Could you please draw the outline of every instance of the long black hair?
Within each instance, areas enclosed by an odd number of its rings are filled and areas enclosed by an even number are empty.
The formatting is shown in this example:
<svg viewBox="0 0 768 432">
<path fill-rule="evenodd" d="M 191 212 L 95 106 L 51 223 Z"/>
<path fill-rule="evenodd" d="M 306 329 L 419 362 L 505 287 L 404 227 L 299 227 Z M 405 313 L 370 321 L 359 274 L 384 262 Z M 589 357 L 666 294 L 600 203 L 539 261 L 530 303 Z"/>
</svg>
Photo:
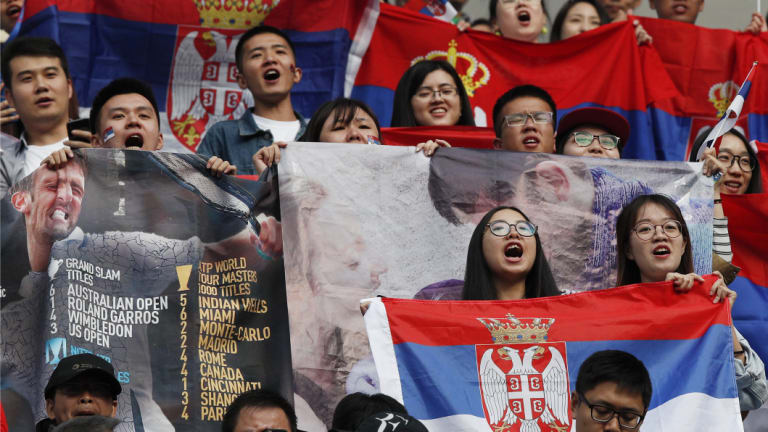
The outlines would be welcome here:
<svg viewBox="0 0 768 432">
<path fill-rule="evenodd" d="M 486 213 L 473 232 L 468 248 L 464 287 L 462 293 L 462 300 L 496 300 L 498 296 L 492 280 L 492 275 L 483 252 L 482 244 L 487 225 L 491 219 L 498 211 L 507 209 L 519 212 L 527 221 L 531 221 L 520 209 L 510 206 L 499 206 Z M 558 289 L 543 251 L 538 231 L 534 235 L 536 246 L 536 253 L 533 265 L 525 278 L 525 298 L 534 298 L 560 295 L 561 293 Z"/>
<path fill-rule="evenodd" d="M 402 76 L 395 91 L 391 127 L 405 127 L 418 126 L 410 100 L 422 85 L 427 75 L 437 70 L 443 70 L 451 76 L 457 89 L 460 101 L 460 117 L 455 125 L 475 126 L 471 104 L 461 79 L 452 65 L 443 60 L 422 60 L 412 65 Z"/>
<path fill-rule="evenodd" d="M 660 194 L 650 194 L 648 195 L 641 195 L 637 197 L 623 208 L 617 219 L 616 226 L 617 254 L 617 286 L 639 283 L 641 282 L 641 272 L 635 261 L 630 259 L 626 256 L 630 246 L 630 239 L 639 213 L 646 204 L 654 203 L 669 211 L 681 225 L 683 238 L 685 242 L 684 251 L 679 265 L 675 272 L 683 274 L 688 274 L 694 272 L 693 255 L 690 235 L 683 215 L 680 209 L 672 199 Z"/>
<path fill-rule="evenodd" d="M 347 98 L 338 98 L 334 100 L 324 103 L 316 110 L 308 124 L 304 134 L 300 137 L 299 141 L 306 142 L 319 142 L 323 126 L 328 116 L 334 115 L 333 124 L 340 123 L 344 125 L 348 125 L 353 121 L 357 109 L 360 109 L 367 113 L 373 120 L 375 124 L 378 139 L 381 140 L 381 134 L 380 125 L 377 116 L 367 104 L 359 100 Z"/>
<path fill-rule="evenodd" d="M 725 134 L 730 134 L 740 139 L 744 145 L 749 155 L 750 160 L 752 161 L 755 167 L 752 171 L 752 177 L 745 193 L 758 193 L 762 192 L 762 186 L 760 166 L 759 161 L 755 152 L 752 147 L 748 144 L 748 140 L 744 134 L 736 128 L 733 128 Z M 709 128 L 702 130 L 694 142 L 689 161 L 695 162 L 700 148 L 713 128 L 709 126 Z"/>
<path fill-rule="evenodd" d="M 552 26 L 552 30 L 550 36 L 550 42 L 554 42 L 562 40 L 562 28 L 566 17 L 571 8 L 572 8 L 579 3 L 586 3 L 592 5 L 597 12 L 600 20 L 600 25 L 606 24 L 610 21 L 605 11 L 600 4 L 597 3 L 596 0 L 568 0 L 561 8 L 558 12 Z"/>
</svg>

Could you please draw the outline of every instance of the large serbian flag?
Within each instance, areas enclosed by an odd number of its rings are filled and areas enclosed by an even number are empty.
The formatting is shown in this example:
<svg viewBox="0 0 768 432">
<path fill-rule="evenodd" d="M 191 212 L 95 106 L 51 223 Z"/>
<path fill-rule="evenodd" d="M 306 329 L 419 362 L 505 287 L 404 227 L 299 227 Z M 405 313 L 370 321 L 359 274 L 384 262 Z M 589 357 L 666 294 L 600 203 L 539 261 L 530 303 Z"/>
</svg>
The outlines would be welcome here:
<svg viewBox="0 0 768 432">
<path fill-rule="evenodd" d="M 343 95 L 349 56 L 355 47 L 354 39 L 363 18 L 374 16 L 378 1 L 350 0 L 168 0 L 125 1 L 121 0 L 27 0 L 21 35 L 48 36 L 61 45 L 69 61 L 70 71 L 81 107 L 88 107 L 99 90 L 113 79 L 127 76 L 141 79 L 151 84 L 158 99 L 166 141 L 178 141 L 183 147 L 171 145 L 170 149 L 195 149 L 206 129 L 216 122 L 240 117 L 253 102 L 250 92 L 241 90 L 236 83 L 235 49 L 239 36 L 247 29 L 263 22 L 285 30 L 296 47 L 296 64 L 303 69 L 303 80 L 293 88 L 294 108 L 306 117 L 311 116 L 318 104 Z"/>
<path fill-rule="evenodd" d="M 535 84 L 547 90 L 557 102 L 558 118 L 573 109 L 585 106 L 601 106 L 621 112 L 632 125 L 630 142 L 623 152 L 627 158 L 656 159 L 657 155 L 647 107 L 653 103 L 678 94 L 654 48 L 650 46 L 638 47 L 631 23 L 612 24 L 567 40 L 550 44 L 536 44 L 519 42 L 486 33 L 469 30 L 461 33 L 455 26 L 406 9 L 381 4 L 381 10 L 368 48 L 356 77 L 352 97 L 366 101 L 376 112 L 382 125 L 389 126 L 392 115 L 394 91 L 402 75 L 413 63 L 423 59 L 443 59 L 454 65 L 470 98 L 477 126 L 493 126 L 492 111 L 496 99 L 506 91 L 519 84 Z"/>
<path fill-rule="evenodd" d="M 382 391 L 403 402 L 410 414 L 424 422 L 431 431 L 569 431 L 572 416 L 569 400 L 580 365 L 593 352 L 608 349 L 625 350 L 641 360 L 649 370 L 653 387 L 653 396 L 642 430 L 647 432 L 681 430 L 742 431 L 736 387 L 729 308 L 725 303 L 713 304 L 708 292 L 716 277 L 708 276 L 688 294 L 675 294 L 669 282 L 633 285 L 612 289 L 521 301 L 424 301 L 385 298 L 374 300 L 364 317 Z"/>
<path fill-rule="evenodd" d="M 751 96 L 745 102 L 736 124 L 743 129 L 749 138 L 768 142 L 768 57 L 768 32 L 763 32 L 758 35 L 719 29 L 712 29 L 663 19 L 639 18 L 645 28 L 654 38 L 653 44 L 661 57 L 665 68 L 679 90 L 681 96 L 656 103 L 651 111 L 653 119 L 652 130 L 667 159 L 682 159 L 689 154 L 693 142 L 703 129 L 716 125 L 738 93 L 740 84 L 744 81 L 754 61 L 759 63 L 753 74 Z"/>
<path fill-rule="evenodd" d="M 768 260 L 768 224 L 768 194 L 722 195 L 724 211 L 728 219 L 728 227 L 733 255 L 733 264 L 742 269 L 730 287 L 739 294 L 734 306 L 733 317 L 735 324 L 764 362 L 768 364 Z"/>
</svg>

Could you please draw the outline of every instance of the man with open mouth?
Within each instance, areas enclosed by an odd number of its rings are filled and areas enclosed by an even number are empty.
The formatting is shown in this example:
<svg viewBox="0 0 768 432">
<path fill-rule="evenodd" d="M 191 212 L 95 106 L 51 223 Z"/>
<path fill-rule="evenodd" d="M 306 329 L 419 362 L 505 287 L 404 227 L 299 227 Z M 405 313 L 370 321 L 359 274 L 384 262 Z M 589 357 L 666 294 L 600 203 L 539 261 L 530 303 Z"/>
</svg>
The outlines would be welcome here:
<svg viewBox="0 0 768 432">
<path fill-rule="evenodd" d="M 13 31 L 21 15 L 22 9 L 24 4 L 24 0 L 0 0 L 0 43 L 6 42 L 10 35 Z"/>
<path fill-rule="evenodd" d="M 72 355 L 61 359 L 53 372 L 45 389 L 46 413 L 48 417 L 37 423 L 35 432 L 48 432 L 55 426 L 76 417 L 97 415 L 111 417 L 115 416 L 117 409 L 117 397 L 121 392 L 122 388 L 115 376 L 114 369 L 111 364 L 102 358 L 90 353 Z"/>
<path fill-rule="evenodd" d="M 556 132 L 554 127 L 557 113 L 555 102 L 545 90 L 533 85 L 521 85 L 510 90 L 501 96 L 494 105 L 493 116 L 495 133 L 494 148 L 521 152 L 554 153 Z"/>
<path fill-rule="evenodd" d="M 240 174 L 258 174 L 251 157 L 259 150 L 278 141 L 296 141 L 306 130 L 306 122 L 300 114 L 293 110 L 290 93 L 293 86 L 299 83 L 302 77 L 302 71 L 296 64 L 294 45 L 282 30 L 269 26 L 261 25 L 252 28 L 240 37 L 236 49 L 237 82 L 241 89 L 247 89 L 253 94 L 254 106 L 245 112 L 241 119 L 224 121 L 214 125 L 207 131 L 196 152 L 206 157 L 217 156 L 236 165 Z"/>
</svg>

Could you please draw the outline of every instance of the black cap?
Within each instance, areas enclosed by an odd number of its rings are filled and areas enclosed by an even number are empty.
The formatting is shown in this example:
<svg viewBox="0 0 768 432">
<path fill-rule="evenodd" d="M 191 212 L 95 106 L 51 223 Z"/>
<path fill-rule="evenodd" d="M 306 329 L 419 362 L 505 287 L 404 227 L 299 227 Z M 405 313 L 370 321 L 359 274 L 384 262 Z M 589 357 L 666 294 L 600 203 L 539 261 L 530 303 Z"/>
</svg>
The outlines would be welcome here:
<svg viewBox="0 0 768 432">
<path fill-rule="evenodd" d="M 113 397 L 118 395 L 121 391 L 121 385 L 116 379 L 113 366 L 101 357 L 88 353 L 69 356 L 61 359 L 52 374 L 45 389 L 44 394 L 46 399 L 52 399 L 56 388 L 81 375 L 87 372 L 97 376 L 112 387 Z"/>
<path fill-rule="evenodd" d="M 356 430 L 356 432 L 428 432 L 428 429 L 418 420 L 406 414 L 386 411 L 370 416 L 364 420 Z"/>
</svg>

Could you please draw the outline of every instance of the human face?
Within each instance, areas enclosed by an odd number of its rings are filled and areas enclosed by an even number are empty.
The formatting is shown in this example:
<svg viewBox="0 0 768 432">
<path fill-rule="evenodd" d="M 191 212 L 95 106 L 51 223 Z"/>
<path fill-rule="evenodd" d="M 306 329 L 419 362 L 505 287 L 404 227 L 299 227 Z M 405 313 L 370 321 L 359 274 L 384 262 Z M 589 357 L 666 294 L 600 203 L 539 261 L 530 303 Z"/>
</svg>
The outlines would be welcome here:
<svg viewBox="0 0 768 432">
<path fill-rule="evenodd" d="M 0 0 L 0 28 L 6 32 L 10 33 L 13 29 L 20 16 L 24 1 L 22 0 Z"/>
<path fill-rule="evenodd" d="M 411 98 L 411 105 L 417 125 L 424 126 L 451 126 L 457 124 L 461 115 L 461 100 L 456 87 L 462 83 L 456 83 L 448 72 L 438 69 L 427 75 L 419 88 Z M 437 90 L 453 90 L 451 96 L 444 96 Z"/>
<path fill-rule="evenodd" d="M 565 17 L 561 31 L 561 38 L 566 39 L 596 28 L 600 26 L 600 18 L 595 7 L 588 3 L 584 2 L 578 2 L 568 12 Z"/>
<path fill-rule="evenodd" d="M 626 12 L 639 6 L 642 0 L 598 0 L 598 2 L 603 8 L 610 19 L 613 20 L 620 16 L 622 12 L 626 13 Z"/>
<path fill-rule="evenodd" d="M 645 412 L 641 394 L 628 392 L 621 389 L 613 382 L 602 382 L 583 395 L 592 405 L 602 405 L 618 411 L 629 411 L 643 416 Z M 590 406 L 574 392 L 571 399 L 571 404 L 576 426 L 576 432 L 615 432 L 631 430 L 637 432 L 640 428 L 627 429 L 620 426 L 616 415 L 606 423 L 601 423 L 592 419 Z"/>
<path fill-rule="evenodd" d="M 99 120 L 100 131 L 92 137 L 96 146 L 110 148 L 147 150 L 151 151 L 162 149 L 163 139 L 159 129 L 157 114 L 148 99 L 137 93 L 115 95 L 105 103 L 100 113 Z M 104 141 L 104 132 L 111 127 L 115 137 Z"/>
<path fill-rule="evenodd" d="M 63 69 L 60 61 L 57 57 L 37 56 L 17 56 L 10 61 L 11 79 L 12 86 L 7 93 L 8 101 L 16 110 L 26 128 L 33 128 L 48 127 L 52 124 L 65 124 L 68 119 L 68 113 L 69 99 L 72 94 L 72 86 Z"/>
<path fill-rule="evenodd" d="M 494 147 L 506 150 L 525 152 L 553 153 L 555 132 L 553 122 L 545 123 L 536 123 L 528 116 L 523 125 L 508 127 L 502 124 L 501 137 L 496 139 Z M 530 96 L 524 96 L 509 101 L 502 109 L 500 115 L 502 119 L 509 114 L 518 113 L 551 112 L 551 108 L 544 100 Z"/>
<path fill-rule="evenodd" d="M 748 188 L 752 177 L 752 172 L 743 171 L 739 166 L 738 162 L 734 160 L 730 167 L 724 172 L 722 178 L 715 186 L 716 197 L 719 197 L 720 193 L 737 194 L 745 194 Z M 732 134 L 728 133 L 722 138 L 718 154 L 728 153 L 732 156 L 739 156 L 745 159 L 749 160 L 749 154 L 746 147 L 741 139 Z"/>
<path fill-rule="evenodd" d="M 90 377 L 85 377 L 81 375 L 57 388 L 52 399 L 46 399 L 46 409 L 48 417 L 59 424 L 75 417 L 97 415 L 112 417 L 116 414 L 117 400 L 113 398 L 109 384 Z"/>
<path fill-rule="evenodd" d="M 563 154 L 575 156 L 584 156 L 604 158 L 615 159 L 619 159 L 620 157 L 618 146 L 611 149 L 606 149 L 602 147 L 598 141 L 597 135 L 610 134 L 607 130 L 594 126 L 582 126 L 571 131 L 571 135 L 563 148 Z M 595 137 L 589 146 L 583 147 L 579 146 L 575 141 L 573 134 L 575 132 L 586 132 L 596 136 Z"/>
<path fill-rule="evenodd" d="M 625 252 L 628 259 L 635 261 L 640 271 L 642 282 L 657 282 L 665 280 L 667 274 L 678 270 L 687 242 L 682 233 L 674 238 L 669 238 L 660 226 L 655 226 L 653 236 L 648 240 L 641 240 L 634 231 L 630 231 L 629 250 Z M 666 222 L 676 220 L 673 213 L 658 204 L 650 202 L 644 205 L 640 210 L 634 223 L 633 228 L 644 221 L 654 225 L 662 225 Z M 679 221 L 682 225 L 685 221 Z"/>
<path fill-rule="evenodd" d="M 301 69 L 295 65 L 295 57 L 287 41 L 278 35 L 271 33 L 264 33 L 253 36 L 243 44 L 242 71 L 238 75 L 238 84 L 242 89 L 249 88 L 257 102 L 268 103 L 277 103 L 289 97 L 292 86 L 300 81 L 302 74 Z"/>
<path fill-rule="evenodd" d="M 234 432 L 262 432 L 267 429 L 282 429 L 288 431 L 292 430 L 289 420 L 283 410 L 277 407 L 246 407 L 241 410 L 238 416 Z"/>
<path fill-rule="evenodd" d="M 377 139 L 380 139 L 374 120 L 364 110 L 357 108 L 355 112 L 354 117 L 350 123 L 346 124 L 339 122 L 334 123 L 335 111 L 328 116 L 323 124 L 321 132 L 319 137 L 321 142 L 344 143 L 351 143 L 364 144 L 368 142 L 368 136 L 372 136 Z"/>
<path fill-rule="evenodd" d="M 651 8 L 656 10 L 659 18 L 672 20 L 694 24 L 698 15 L 703 10 L 704 0 L 651 0 L 649 3 Z"/>
<path fill-rule="evenodd" d="M 26 194 L 20 209 L 25 214 L 27 229 L 40 239 L 49 243 L 65 238 L 73 231 L 78 219 L 84 194 L 84 175 L 81 167 L 74 162 L 70 162 L 60 169 L 52 170 L 45 166 L 41 167 L 33 173 L 35 177 L 31 194 Z"/>
<path fill-rule="evenodd" d="M 541 33 L 542 29 L 546 22 L 546 17 L 540 0 L 498 0 L 496 7 L 496 23 L 502 35 L 508 38 L 520 41 L 531 42 L 535 42 L 538 37 Z"/>
<path fill-rule="evenodd" d="M 537 251 L 535 237 L 531 236 L 527 237 L 520 235 L 513 226 L 508 235 L 501 237 L 494 235 L 487 226 L 483 236 L 482 246 L 484 258 L 493 276 L 494 281 L 516 282 L 524 280 L 533 266 Z M 503 221 L 513 225 L 520 221 L 526 221 L 525 217 L 519 212 L 509 209 L 503 209 L 498 211 L 490 218 L 489 223 L 496 221 Z"/>
</svg>

